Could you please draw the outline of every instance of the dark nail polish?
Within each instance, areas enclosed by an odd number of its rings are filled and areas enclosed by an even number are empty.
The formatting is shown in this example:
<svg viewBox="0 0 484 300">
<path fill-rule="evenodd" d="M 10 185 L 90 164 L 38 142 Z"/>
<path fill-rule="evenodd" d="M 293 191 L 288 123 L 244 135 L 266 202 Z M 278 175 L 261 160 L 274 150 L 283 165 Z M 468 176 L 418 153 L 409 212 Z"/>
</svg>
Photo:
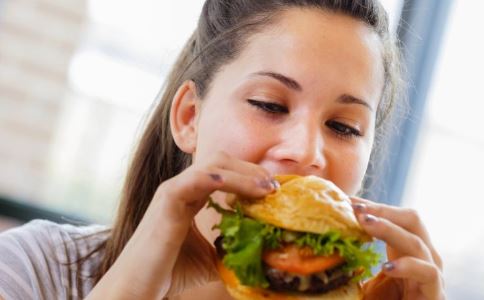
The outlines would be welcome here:
<svg viewBox="0 0 484 300">
<path fill-rule="evenodd" d="M 219 182 L 222 182 L 222 177 L 218 174 L 212 174 L 214 173 L 208 175 L 212 178 L 212 180 Z"/>
<path fill-rule="evenodd" d="M 387 263 L 384 263 L 382 267 L 384 270 L 385 271 L 389 272 L 395 269 L 395 267 L 394 263 L 390 262 L 385 262 Z"/>
<path fill-rule="evenodd" d="M 363 213 L 366 209 L 366 205 L 359 203 L 355 204 L 352 204 L 352 206 L 355 212 L 359 213 Z"/>
<path fill-rule="evenodd" d="M 280 188 L 280 185 L 278 181 L 274 179 L 272 179 L 271 182 L 272 185 L 274 190 L 276 190 Z"/>
<path fill-rule="evenodd" d="M 378 220 L 377 217 L 376 217 L 372 215 L 367 214 L 366 216 L 365 214 L 364 221 L 369 224 L 374 223 Z"/>
</svg>

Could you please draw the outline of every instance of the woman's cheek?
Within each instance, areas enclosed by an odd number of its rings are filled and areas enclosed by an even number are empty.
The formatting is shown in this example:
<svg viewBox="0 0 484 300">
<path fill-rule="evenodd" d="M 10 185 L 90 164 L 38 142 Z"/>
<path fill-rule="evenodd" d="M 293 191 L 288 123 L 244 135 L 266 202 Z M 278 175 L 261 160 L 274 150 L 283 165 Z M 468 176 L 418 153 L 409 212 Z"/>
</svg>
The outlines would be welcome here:
<svg viewBox="0 0 484 300">
<path fill-rule="evenodd" d="M 368 163 L 368 156 L 365 150 L 360 147 L 354 148 L 348 147 L 344 149 L 341 147 L 330 153 L 331 157 L 328 158 L 329 161 L 328 166 L 329 169 L 327 173 L 329 178 L 328 179 L 332 181 L 346 193 L 349 195 L 353 195 L 357 194 L 361 187 L 366 171 Z"/>
<path fill-rule="evenodd" d="M 223 151 L 234 157 L 239 159 L 253 162 L 257 162 L 261 156 L 267 142 L 266 138 L 269 134 L 270 128 L 266 126 L 261 126 L 260 122 L 253 115 L 239 112 L 238 114 L 228 114 L 220 118 L 211 118 L 201 125 L 199 133 L 199 146 L 197 156 L 200 158 L 205 157 L 211 153 L 218 151 Z"/>
<path fill-rule="evenodd" d="M 238 122 L 234 122 L 232 130 L 235 133 L 232 138 L 230 143 L 224 146 L 234 155 L 240 159 L 252 162 L 258 162 L 264 154 L 268 147 L 271 128 L 268 124 L 263 124 L 252 115 L 248 115 L 242 117 Z"/>
</svg>

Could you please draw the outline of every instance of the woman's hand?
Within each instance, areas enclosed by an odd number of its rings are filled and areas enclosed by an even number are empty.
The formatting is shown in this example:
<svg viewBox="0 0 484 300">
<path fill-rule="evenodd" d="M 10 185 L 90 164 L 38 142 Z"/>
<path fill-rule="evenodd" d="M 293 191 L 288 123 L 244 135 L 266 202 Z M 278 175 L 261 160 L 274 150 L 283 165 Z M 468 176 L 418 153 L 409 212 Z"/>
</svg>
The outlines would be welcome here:
<svg viewBox="0 0 484 300">
<path fill-rule="evenodd" d="M 374 278 L 363 284 L 364 300 L 382 299 L 389 300 L 438 300 L 445 299 L 442 271 L 442 260 L 430 241 L 428 233 L 418 215 L 414 210 L 379 204 L 359 198 L 352 198 L 354 210 L 360 223 L 368 234 L 386 242 L 388 262 L 384 264 L 381 272 Z"/>
<path fill-rule="evenodd" d="M 224 153 L 214 153 L 211 162 L 200 164 L 195 163 L 178 175 L 162 183 L 157 190 L 153 199 L 137 229 L 116 261 L 94 289 L 89 299 L 98 299 L 92 295 L 106 296 L 111 295 L 108 290 L 120 289 L 119 294 L 124 294 L 125 299 L 155 299 L 178 294 L 187 289 L 204 284 L 217 278 L 215 263 L 216 256 L 214 249 L 197 230 L 193 220 L 198 211 L 205 205 L 209 196 L 216 190 L 238 194 L 252 198 L 262 197 L 271 192 L 275 187 L 269 172 L 257 165 L 233 158 Z"/>
</svg>

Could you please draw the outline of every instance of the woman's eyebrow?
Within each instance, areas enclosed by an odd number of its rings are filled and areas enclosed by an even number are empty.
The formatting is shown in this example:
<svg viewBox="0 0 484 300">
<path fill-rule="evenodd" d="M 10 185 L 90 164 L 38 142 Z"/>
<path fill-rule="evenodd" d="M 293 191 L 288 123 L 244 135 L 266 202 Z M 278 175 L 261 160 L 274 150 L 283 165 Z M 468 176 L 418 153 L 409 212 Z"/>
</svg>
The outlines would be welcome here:
<svg viewBox="0 0 484 300">
<path fill-rule="evenodd" d="M 302 86 L 295 80 L 285 75 L 278 73 L 270 71 L 262 71 L 256 72 L 251 74 L 252 77 L 253 75 L 260 76 L 265 76 L 270 77 L 277 80 L 282 83 L 289 88 L 295 90 L 299 92 L 303 91 Z M 336 100 L 338 103 L 349 104 L 357 104 L 362 105 L 366 107 L 371 111 L 373 111 L 373 109 L 367 102 L 363 100 L 348 94 L 343 94 Z"/>
<path fill-rule="evenodd" d="M 344 94 L 337 98 L 336 102 L 346 104 L 355 104 L 362 105 L 369 109 L 371 111 L 373 111 L 373 109 L 367 102 L 363 100 L 348 94 Z"/>
<path fill-rule="evenodd" d="M 303 90 L 300 84 L 295 80 L 289 77 L 279 73 L 267 71 L 262 71 L 260 72 L 253 73 L 250 75 L 267 76 L 273 78 L 277 80 L 289 88 L 299 92 Z"/>
</svg>

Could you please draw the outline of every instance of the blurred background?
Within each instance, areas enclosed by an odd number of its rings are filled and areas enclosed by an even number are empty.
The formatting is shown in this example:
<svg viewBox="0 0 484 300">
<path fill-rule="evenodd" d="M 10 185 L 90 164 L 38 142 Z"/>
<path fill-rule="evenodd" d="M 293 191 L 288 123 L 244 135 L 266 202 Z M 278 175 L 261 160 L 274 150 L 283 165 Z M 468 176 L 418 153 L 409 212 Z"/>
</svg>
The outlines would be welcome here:
<svg viewBox="0 0 484 300">
<path fill-rule="evenodd" d="M 195 26 L 203 0 L 168 1 L 150 0 L 0 0 L 0 230 L 15 226 L 34 218 L 44 218 L 65 223 L 93 222 L 107 224 L 112 221 L 128 161 L 151 104 L 177 54 Z M 411 111 L 397 130 L 399 134 L 387 141 L 391 148 L 383 168 L 376 171 L 383 176 L 368 187 L 368 198 L 417 209 L 427 225 L 434 243 L 444 258 L 446 283 L 449 299 L 484 299 L 484 254 L 484 237 L 483 198 L 480 188 L 484 181 L 484 124 L 484 101 L 481 91 L 481 72 L 484 68 L 484 38 L 477 33 L 478 28 L 484 28 L 484 2 L 472 0 L 382 0 L 390 15 L 392 30 L 401 41 L 409 83 L 407 91 Z"/>
</svg>

